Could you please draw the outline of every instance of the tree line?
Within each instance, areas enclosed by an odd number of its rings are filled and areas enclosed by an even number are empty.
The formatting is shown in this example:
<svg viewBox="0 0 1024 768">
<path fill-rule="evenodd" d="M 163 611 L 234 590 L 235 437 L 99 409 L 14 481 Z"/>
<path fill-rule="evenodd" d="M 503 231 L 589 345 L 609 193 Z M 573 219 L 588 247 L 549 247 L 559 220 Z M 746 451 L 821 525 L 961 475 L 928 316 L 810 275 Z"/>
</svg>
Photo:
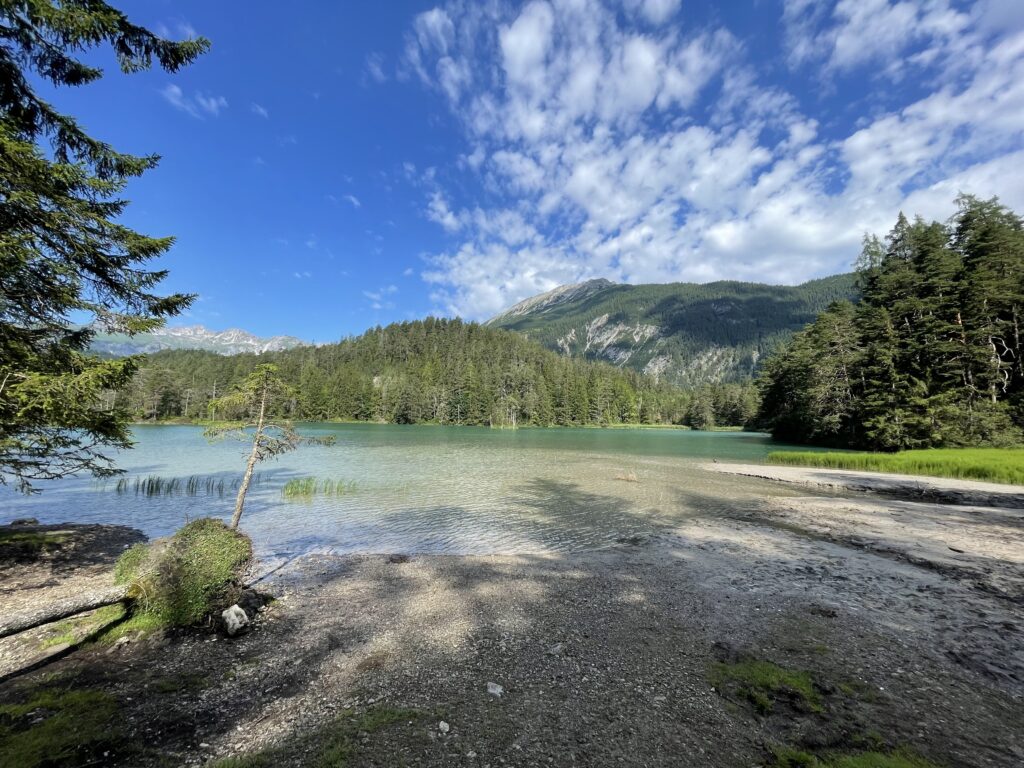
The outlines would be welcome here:
<svg viewBox="0 0 1024 768">
<path fill-rule="evenodd" d="M 1020 444 L 1024 436 L 1024 221 L 997 201 L 958 196 L 956 214 L 946 223 L 907 220 L 902 214 L 887 238 L 867 237 L 856 271 L 862 299 L 855 305 L 847 301 L 835 302 L 780 353 L 765 361 L 758 384 L 763 399 L 759 422 L 781 440 L 878 450 Z"/>
<path fill-rule="evenodd" d="M 757 413 L 757 391 L 751 384 L 718 385 L 686 392 L 642 374 L 606 364 L 565 358 L 518 334 L 452 319 L 428 319 L 373 328 L 365 334 L 333 344 L 268 353 L 225 356 L 203 351 L 177 350 L 150 354 L 126 391 L 109 393 L 110 407 L 127 408 L 137 420 L 218 418 L 214 405 L 219 396 L 238 385 L 260 364 L 273 363 L 295 395 L 278 405 L 289 417 L 304 420 L 348 420 L 390 423 L 425 423 L 504 426 L 537 425 L 681 424 L 706 429 L 719 425 L 739 426 L 750 422 Z"/>
</svg>

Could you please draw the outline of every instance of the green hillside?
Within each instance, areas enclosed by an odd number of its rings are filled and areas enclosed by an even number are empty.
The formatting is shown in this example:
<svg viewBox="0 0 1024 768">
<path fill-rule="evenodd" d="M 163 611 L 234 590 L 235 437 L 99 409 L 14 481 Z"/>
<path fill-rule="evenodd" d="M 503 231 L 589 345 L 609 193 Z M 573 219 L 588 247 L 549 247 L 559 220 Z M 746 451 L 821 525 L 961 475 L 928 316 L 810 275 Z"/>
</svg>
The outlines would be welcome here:
<svg viewBox="0 0 1024 768">
<path fill-rule="evenodd" d="M 274 363 L 295 392 L 286 415 L 309 420 L 335 419 L 385 422 L 490 425 L 602 425 L 624 423 L 673 423 L 683 420 L 693 398 L 648 376 L 589 361 L 566 359 L 514 333 L 455 320 L 428 318 L 422 321 L 393 324 L 335 344 L 263 353 L 225 356 L 199 350 L 165 350 L 149 356 L 118 404 L 141 419 L 203 418 L 210 416 L 208 401 L 239 383 L 259 363 Z M 722 393 L 737 401 L 745 392 Z M 732 424 L 740 417 L 726 415 Z"/>
<path fill-rule="evenodd" d="M 812 321 L 833 301 L 855 297 L 854 275 L 844 274 L 787 287 L 729 281 L 701 284 L 684 283 L 629 285 L 600 280 L 560 288 L 523 302 L 487 322 L 490 326 L 516 331 L 562 354 L 607 362 L 653 375 L 677 385 L 690 386 L 749 378 L 761 358 Z"/>
</svg>

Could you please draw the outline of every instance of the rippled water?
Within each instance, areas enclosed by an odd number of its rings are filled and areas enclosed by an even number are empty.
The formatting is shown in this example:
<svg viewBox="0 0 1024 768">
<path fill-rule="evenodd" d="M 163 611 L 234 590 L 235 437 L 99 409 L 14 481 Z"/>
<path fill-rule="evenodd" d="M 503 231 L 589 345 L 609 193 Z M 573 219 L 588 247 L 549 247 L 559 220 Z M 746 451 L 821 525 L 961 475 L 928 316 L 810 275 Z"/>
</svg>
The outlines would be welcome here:
<svg viewBox="0 0 1024 768">
<path fill-rule="evenodd" d="M 250 491 L 242 523 L 261 555 L 286 555 L 305 551 L 443 553 L 513 553 L 564 552 L 606 546 L 622 538 L 648 534 L 684 515 L 713 514 L 724 506 L 768 494 L 793 494 L 781 486 L 701 470 L 698 464 L 709 459 L 759 461 L 776 446 L 765 435 L 667 430 L 530 429 L 507 431 L 461 427 L 306 424 L 302 432 L 335 435 L 335 446 L 306 448 L 260 467 L 261 482 Z M 116 493 L 116 482 L 74 478 L 44 485 L 43 493 L 29 498 L 0 488 L 0 522 L 31 515 L 43 522 L 104 522 L 136 526 L 152 537 L 169 534 L 187 519 L 202 516 L 230 517 L 235 493 L 161 496 Z M 185 478 L 194 475 L 232 482 L 241 474 L 245 447 L 236 443 L 207 444 L 197 426 L 136 427 L 137 448 L 118 456 L 130 486 L 137 477 Z M 342 495 L 293 501 L 282 498 L 282 488 L 289 479 L 306 476 L 353 482 L 355 489 Z"/>
</svg>

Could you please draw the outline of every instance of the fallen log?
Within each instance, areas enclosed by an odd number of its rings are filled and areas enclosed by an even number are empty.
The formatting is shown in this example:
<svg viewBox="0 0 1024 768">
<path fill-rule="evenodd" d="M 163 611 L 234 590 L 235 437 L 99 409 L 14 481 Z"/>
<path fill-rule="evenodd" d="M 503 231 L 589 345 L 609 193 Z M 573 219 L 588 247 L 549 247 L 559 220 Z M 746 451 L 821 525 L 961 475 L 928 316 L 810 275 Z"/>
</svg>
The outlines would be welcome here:
<svg viewBox="0 0 1024 768">
<path fill-rule="evenodd" d="M 102 607 L 127 601 L 127 586 L 113 586 L 106 589 L 88 592 L 48 603 L 38 608 L 7 616 L 0 617 L 0 639 L 37 627 Z"/>
</svg>

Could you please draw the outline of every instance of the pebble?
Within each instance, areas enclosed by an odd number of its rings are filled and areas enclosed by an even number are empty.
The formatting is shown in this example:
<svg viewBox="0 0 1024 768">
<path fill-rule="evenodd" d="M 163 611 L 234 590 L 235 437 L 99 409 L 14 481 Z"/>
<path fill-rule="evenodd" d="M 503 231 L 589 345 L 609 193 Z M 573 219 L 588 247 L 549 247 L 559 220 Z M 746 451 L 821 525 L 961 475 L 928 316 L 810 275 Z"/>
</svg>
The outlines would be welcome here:
<svg viewBox="0 0 1024 768">
<path fill-rule="evenodd" d="M 493 682 L 487 682 L 487 692 L 491 695 L 497 697 L 501 697 L 504 691 L 503 686 Z"/>
<path fill-rule="evenodd" d="M 443 734 L 447 734 L 449 732 L 450 728 L 449 724 L 444 721 L 440 721 L 438 726 L 438 730 Z"/>
</svg>

